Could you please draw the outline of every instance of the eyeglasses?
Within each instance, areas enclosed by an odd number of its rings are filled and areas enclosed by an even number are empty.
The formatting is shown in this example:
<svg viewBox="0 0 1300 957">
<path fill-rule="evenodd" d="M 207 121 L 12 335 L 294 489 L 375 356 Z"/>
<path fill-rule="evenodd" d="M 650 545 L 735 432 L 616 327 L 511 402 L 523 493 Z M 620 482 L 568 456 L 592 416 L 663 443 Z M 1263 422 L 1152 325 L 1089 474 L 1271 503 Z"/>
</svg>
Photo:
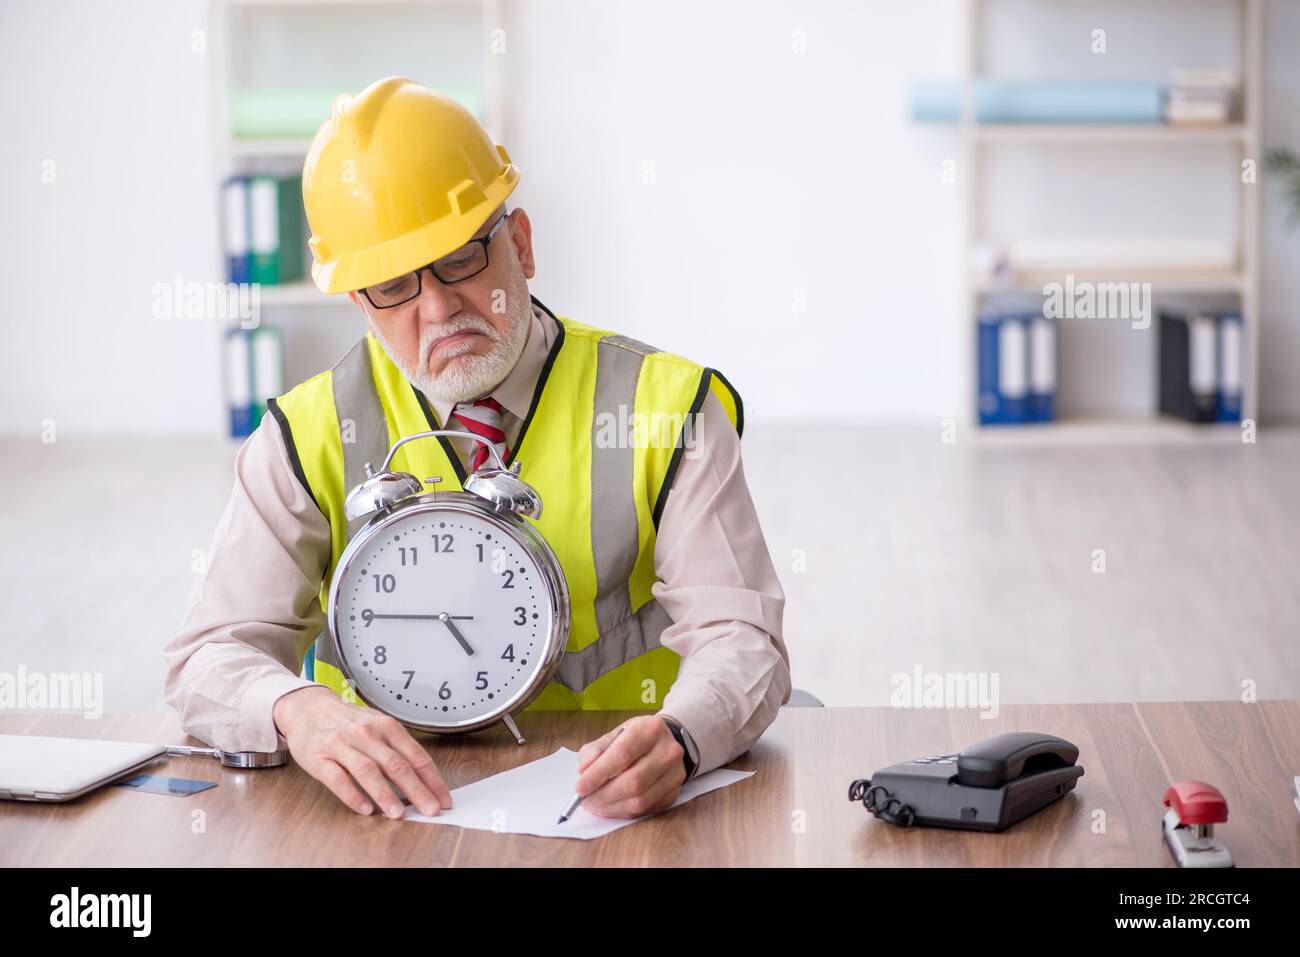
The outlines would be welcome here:
<svg viewBox="0 0 1300 957">
<path fill-rule="evenodd" d="M 489 264 L 488 247 L 497 233 L 509 218 L 509 213 L 501 217 L 485 236 L 474 238 L 455 251 L 421 268 L 378 284 L 363 288 L 361 292 L 376 309 L 393 308 L 415 299 L 421 292 L 421 273 L 426 269 L 430 269 L 438 280 L 445 284 L 456 283 L 470 278 L 486 269 Z"/>
</svg>

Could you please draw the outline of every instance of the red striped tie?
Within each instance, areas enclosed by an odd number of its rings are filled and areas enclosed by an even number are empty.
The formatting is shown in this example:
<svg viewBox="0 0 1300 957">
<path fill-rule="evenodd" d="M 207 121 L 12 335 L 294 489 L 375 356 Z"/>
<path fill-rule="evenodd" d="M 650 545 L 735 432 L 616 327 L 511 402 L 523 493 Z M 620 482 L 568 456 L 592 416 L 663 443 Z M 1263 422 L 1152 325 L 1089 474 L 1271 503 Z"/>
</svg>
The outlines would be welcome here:
<svg viewBox="0 0 1300 957">
<path fill-rule="evenodd" d="M 510 453 L 502 427 L 500 415 L 504 407 L 493 397 L 487 397 L 470 402 L 457 403 L 451 414 L 459 421 L 465 429 L 493 443 L 503 462 L 507 459 Z M 473 443 L 471 471 L 477 471 L 490 456 L 486 445 Z"/>
</svg>

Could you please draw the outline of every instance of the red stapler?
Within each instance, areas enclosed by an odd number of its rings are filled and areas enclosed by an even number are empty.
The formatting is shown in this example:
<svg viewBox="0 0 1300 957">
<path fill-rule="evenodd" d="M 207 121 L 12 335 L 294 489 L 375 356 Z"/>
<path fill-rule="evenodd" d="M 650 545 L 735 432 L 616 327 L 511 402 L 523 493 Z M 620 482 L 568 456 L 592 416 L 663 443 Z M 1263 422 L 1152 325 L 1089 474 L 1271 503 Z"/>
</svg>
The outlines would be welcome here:
<svg viewBox="0 0 1300 957">
<path fill-rule="evenodd" d="M 1227 802 L 1218 789 L 1207 783 L 1199 781 L 1181 781 L 1168 788 L 1163 799 L 1163 805 L 1169 808 L 1163 819 L 1164 837 L 1179 867 L 1196 868 L 1233 867 L 1231 856 L 1225 845 L 1213 835 L 1213 825 L 1226 822 L 1228 818 Z"/>
</svg>

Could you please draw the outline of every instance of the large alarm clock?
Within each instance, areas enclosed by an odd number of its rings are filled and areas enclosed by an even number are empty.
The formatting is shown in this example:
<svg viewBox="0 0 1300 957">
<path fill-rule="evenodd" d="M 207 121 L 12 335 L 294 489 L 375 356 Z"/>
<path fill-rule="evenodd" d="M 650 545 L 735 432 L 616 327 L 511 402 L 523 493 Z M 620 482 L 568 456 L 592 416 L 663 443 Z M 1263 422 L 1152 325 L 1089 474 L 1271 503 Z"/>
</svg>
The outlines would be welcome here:
<svg viewBox="0 0 1300 957">
<path fill-rule="evenodd" d="M 554 676 L 565 650 L 570 622 L 568 589 L 561 565 L 542 535 L 525 517 L 540 518 L 542 505 L 539 494 L 519 477 L 519 462 L 507 469 L 491 442 L 466 432 L 435 430 L 406 436 L 393 445 L 378 474 L 366 463 L 366 479 L 348 493 L 344 511 L 349 523 L 366 518 L 338 560 L 328 599 L 328 622 L 342 671 L 357 698 L 416 730 L 441 733 L 467 733 L 503 721 L 520 743 L 524 741 L 510 716 L 531 702 Z M 464 492 L 425 490 L 441 480 L 389 470 L 396 451 L 408 442 L 436 436 L 466 436 L 486 446 L 490 458 L 464 482 Z"/>
</svg>

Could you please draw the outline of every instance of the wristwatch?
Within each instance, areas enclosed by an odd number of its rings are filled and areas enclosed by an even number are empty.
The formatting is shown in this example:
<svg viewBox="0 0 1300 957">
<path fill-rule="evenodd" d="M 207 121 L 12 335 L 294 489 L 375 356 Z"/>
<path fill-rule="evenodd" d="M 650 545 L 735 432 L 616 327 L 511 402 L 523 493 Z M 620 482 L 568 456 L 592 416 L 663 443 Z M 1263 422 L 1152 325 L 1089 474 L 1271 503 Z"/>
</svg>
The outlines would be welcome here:
<svg viewBox="0 0 1300 957">
<path fill-rule="evenodd" d="M 673 736 L 682 748 L 683 758 L 686 774 L 686 780 L 690 779 L 697 765 L 692 756 L 692 748 L 688 742 L 688 735 L 683 726 L 673 718 L 660 715 L 661 719 L 665 722 Z"/>
</svg>

